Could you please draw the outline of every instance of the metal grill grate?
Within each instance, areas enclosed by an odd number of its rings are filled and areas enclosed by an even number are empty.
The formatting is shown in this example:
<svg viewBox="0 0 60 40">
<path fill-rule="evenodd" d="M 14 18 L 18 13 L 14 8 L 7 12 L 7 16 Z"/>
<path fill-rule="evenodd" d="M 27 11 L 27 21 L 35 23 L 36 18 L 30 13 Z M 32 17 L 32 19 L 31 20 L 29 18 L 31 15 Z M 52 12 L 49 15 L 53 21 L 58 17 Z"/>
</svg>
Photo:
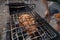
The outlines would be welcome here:
<svg viewBox="0 0 60 40">
<path fill-rule="evenodd" d="M 40 17 L 41 16 L 37 14 L 39 13 L 37 13 L 29 7 L 25 6 L 23 10 L 20 9 L 22 8 L 16 8 L 17 7 L 14 3 L 15 8 L 11 8 L 12 7 L 14 6 L 12 5 L 10 5 L 10 13 L 11 13 L 10 18 L 10 25 L 9 23 L 11 30 L 10 29 L 11 35 L 11 39 L 14 40 L 56 40 L 58 36 L 58 33 L 47 23 L 44 19 Z M 30 21 L 27 21 L 26 17 L 30 19 L 27 19 Z M 31 21 L 31 17 L 32 19 L 34 21 Z M 18 6 L 19 6 L 19 5 L 18 4 Z M 23 4 L 23 6 L 24 6 L 24 5 Z M 24 18 L 24 16 L 25 16 L 25 17 Z M 24 20 L 23 21 L 23 19 L 24 19 Z M 29 22 L 31 23 L 28 23 Z M 28 24 L 25 24 L 26 23 Z"/>
<path fill-rule="evenodd" d="M 39 16 L 40 20 L 37 18 L 39 20 L 36 20 L 36 25 L 38 26 L 36 26 L 38 30 L 39 31 L 34 32 L 30 35 L 28 34 L 24 27 L 19 26 L 18 15 L 17 14 L 13 14 L 11 17 L 12 21 L 11 19 L 11 36 L 12 40 L 50 40 L 57 37 L 57 35 L 54 30 L 53 30 L 48 26 L 50 25 L 47 25 Z M 34 13 L 36 12 L 32 12 L 33 17 L 35 15 L 36 16 Z M 21 16 L 23 14 L 22 12 Z M 39 22 L 38 23 L 38 21 L 39 21 Z"/>
</svg>

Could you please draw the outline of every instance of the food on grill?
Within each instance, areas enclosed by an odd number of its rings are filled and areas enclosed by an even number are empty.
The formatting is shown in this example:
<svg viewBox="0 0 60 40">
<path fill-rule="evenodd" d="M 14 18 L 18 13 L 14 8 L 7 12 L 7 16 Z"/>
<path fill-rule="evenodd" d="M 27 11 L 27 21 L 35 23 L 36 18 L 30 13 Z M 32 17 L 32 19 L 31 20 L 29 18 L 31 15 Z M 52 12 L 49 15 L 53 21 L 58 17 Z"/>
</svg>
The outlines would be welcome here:
<svg viewBox="0 0 60 40">
<path fill-rule="evenodd" d="M 29 13 L 25 13 L 19 16 L 19 21 L 21 25 L 22 23 L 22 25 L 27 31 L 27 32 L 29 35 L 35 32 L 36 31 L 37 31 L 36 25 L 35 24 L 35 20 L 32 15 L 29 14 Z"/>
</svg>

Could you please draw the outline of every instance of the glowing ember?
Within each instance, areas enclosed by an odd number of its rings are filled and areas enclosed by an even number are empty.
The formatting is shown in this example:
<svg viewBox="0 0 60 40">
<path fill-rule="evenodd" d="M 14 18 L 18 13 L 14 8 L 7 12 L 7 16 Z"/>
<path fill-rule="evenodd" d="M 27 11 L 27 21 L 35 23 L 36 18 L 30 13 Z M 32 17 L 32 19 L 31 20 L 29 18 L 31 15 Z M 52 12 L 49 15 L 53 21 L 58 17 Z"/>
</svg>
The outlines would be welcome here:
<svg viewBox="0 0 60 40">
<path fill-rule="evenodd" d="M 37 29 L 35 23 L 35 19 L 32 17 L 33 16 L 27 13 L 23 14 L 19 16 L 19 21 L 22 25 L 24 27 L 26 27 L 24 28 L 28 31 L 27 32 L 29 35 L 36 31 L 37 31 Z"/>
</svg>

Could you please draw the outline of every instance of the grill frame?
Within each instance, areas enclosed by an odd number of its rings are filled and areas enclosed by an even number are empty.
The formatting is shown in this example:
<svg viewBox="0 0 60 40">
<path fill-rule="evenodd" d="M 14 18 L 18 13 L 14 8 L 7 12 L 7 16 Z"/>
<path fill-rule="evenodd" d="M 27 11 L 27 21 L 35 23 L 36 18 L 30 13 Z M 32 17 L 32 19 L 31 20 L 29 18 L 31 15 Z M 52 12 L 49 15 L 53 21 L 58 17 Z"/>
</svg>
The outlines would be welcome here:
<svg viewBox="0 0 60 40">
<path fill-rule="evenodd" d="M 40 22 L 42 22 L 42 24 L 46 24 L 44 26 L 47 26 L 48 25 L 47 29 L 50 29 L 51 30 L 52 29 L 53 32 L 55 32 L 56 35 L 57 36 L 51 39 L 46 39 L 46 40 L 56 40 L 59 36 L 58 36 L 59 35 L 58 32 L 55 31 L 40 15 L 38 15 L 38 13 L 36 13 L 35 11 L 27 6 L 25 6 L 25 8 L 23 9 L 23 11 L 19 11 L 20 10 L 20 8 L 10 8 L 11 5 L 9 7 L 9 10 L 10 10 L 10 17 L 12 17 L 10 18 L 10 24 L 9 25 L 11 25 L 10 27 L 11 27 L 11 31 L 10 32 L 11 32 L 11 39 L 14 40 L 16 39 L 16 40 L 26 40 L 26 38 L 24 38 L 24 35 L 22 31 L 22 36 L 23 36 L 23 38 L 22 39 L 19 39 L 19 37 L 18 36 L 16 38 L 13 38 L 12 32 L 15 29 L 16 33 L 17 36 L 18 34 L 16 30 L 21 27 L 16 27 L 12 29 L 13 26 L 12 25 L 15 25 L 16 26 L 14 23 L 15 21 L 14 17 L 15 17 L 15 15 L 19 17 L 19 15 L 20 15 L 25 12 L 31 13 L 31 15 L 33 15 L 35 19 L 36 20 L 38 25 L 37 25 L 38 27 L 43 27 L 41 26 Z M 17 19 L 17 22 L 19 23 Z M 26 36 L 29 37 L 29 35 Z M 44 40 L 44 39 L 41 39 L 41 40 Z M 16 10 L 13 9 L 16 9 Z M 38 29 L 41 30 L 41 29 Z M 35 39 L 38 40 L 38 39 Z M 22 30 L 22 28 L 21 29 Z M 15 5 L 16 6 L 16 5 Z M 11 11 L 12 10 L 12 11 Z M 16 10 L 17 10 L 17 11 Z M 18 24 L 19 25 L 19 24 Z M 46 32 L 47 33 L 47 32 Z M 14 34 L 14 33 L 13 33 Z M 17 39 L 16 38 L 17 38 Z M 40 40 L 40 39 L 39 39 Z"/>
</svg>

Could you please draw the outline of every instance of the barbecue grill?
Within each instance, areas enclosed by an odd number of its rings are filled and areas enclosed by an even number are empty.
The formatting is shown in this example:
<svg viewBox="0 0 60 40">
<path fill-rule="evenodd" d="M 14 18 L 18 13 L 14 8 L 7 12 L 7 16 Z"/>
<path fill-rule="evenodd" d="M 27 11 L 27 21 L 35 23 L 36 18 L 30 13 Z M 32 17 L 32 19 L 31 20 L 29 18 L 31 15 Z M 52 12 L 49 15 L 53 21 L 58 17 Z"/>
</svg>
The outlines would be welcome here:
<svg viewBox="0 0 60 40">
<path fill-rule="evenodd" d="M 9 9 L 10 13 L 8 14 L 10 14 L 10 18 L 8 24 L 7 22 L 8 27 L 7 25 L 8 29 L 9 30 L 11 30 L 6 32 L 8 34 L 7 37 L 8 35 L 7 39 L 12 40 L 58 40 L 59 36 L 58 32 L 57 32 L 44 20 L 38 13 L 33 10 L 35 9 L 33 9 L 29 6 L 27 5 L 29 4 L 21 3 L 9 3 Z M 60 39 L 59 38 L 59 40 L 60 40 Z"/>
</svg>

